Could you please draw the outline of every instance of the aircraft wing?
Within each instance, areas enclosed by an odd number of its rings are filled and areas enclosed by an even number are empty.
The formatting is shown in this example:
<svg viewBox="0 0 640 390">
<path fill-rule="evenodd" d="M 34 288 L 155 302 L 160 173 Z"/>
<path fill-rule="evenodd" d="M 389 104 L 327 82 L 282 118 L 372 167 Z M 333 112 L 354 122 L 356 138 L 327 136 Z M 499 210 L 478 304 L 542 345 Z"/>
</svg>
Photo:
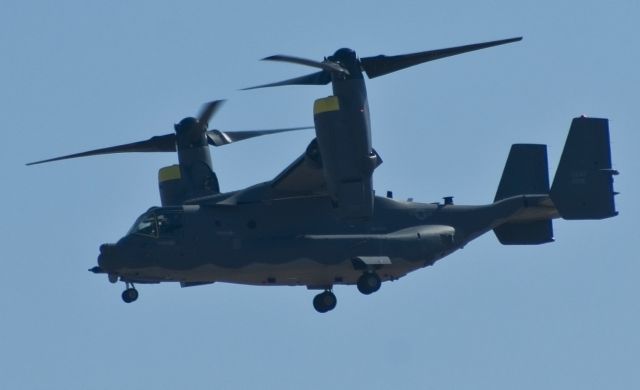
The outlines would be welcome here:
<svg viewBox="0 0 640 390">
<path fill-rule="evenodd" d="M 271 181 L 260 183 L 242 190 L 228 193 L 189 199 L 185 204 L 216 205 L 233 205 L 294 197 L 323 196 L 328 195 L 327 187 L 321 164 L 314 158 L 313 151 L 316 144 L 315 139 L 303 154 L 295 160 Z"/>
<path fill-rule="evenodd" d="M 373 214 L 374 196 L 372 176 L 373 172 L 383 161 L 371 146 L 367 106 L 353 106 L 348 99 L 341 105 L 339 96 L 330 96 L 314 101 L 314 119 L 316 138 L 310 143 L 305 152 L 270 183 L 274 196 L 309 196 L 326 195 L 331 198 L 336 212 L 343 218 L 353 220 L 362 220 L 370 218 Z"/>
<path fill-rule="evenodd" d="M 317 195 L 327 194 L 327 186 L 321 164 L 318 160 L 314 158 L 317 154 L 314 140 L 303 154 L 299 157 L 275 178 L 271 181 L 271 187 L 277 194 L 285 196 L 294 196 Z"/>
<path fill-rule="evenodd" d="M 278 197 L 319 196 L 327 195 L 338 205 L 337 210 L 343 217 L 355 219 L 369 217 L 372 211 L 373 203 L 373 195 L 371 175 L 372 171 L 381 164 L 382 160 L 374 149 L 367 159 L 367 164 L 370 168 L 365 168 L 366 174 L 361 174 L 359 165 L 348 159 L 340 159 L 335 167 L 341 172 L 352 172 L 348 178 L 336 178 L 333 171 L 327 169 L 327 156 L 320 151 L 321 140 L 317 138 L 310 143 L 305 152 L 270 182 L 271 196 Z M 335 154 L 335 150 L 341 147 L 334 147 L 324 151 L 330 155 Z M 331 184 L 327 178 L 332 178 Z"/>
</svg>

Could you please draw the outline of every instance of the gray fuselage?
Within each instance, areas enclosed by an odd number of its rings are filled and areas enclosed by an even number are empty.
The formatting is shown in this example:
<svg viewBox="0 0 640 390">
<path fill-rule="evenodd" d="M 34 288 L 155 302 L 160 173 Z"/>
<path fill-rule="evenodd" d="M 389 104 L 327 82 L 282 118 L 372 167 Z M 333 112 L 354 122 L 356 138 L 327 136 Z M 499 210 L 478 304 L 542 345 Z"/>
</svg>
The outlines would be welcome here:
<svg viewBox="0 0 640 390">
<path fill-rule="evenodd" d="M 383 281 L 397 279 L 416 269 L 427 266 L 458 249 L 476 237 L 519 215 L 526 219 L 527 210 L 538 218 L 541 213 L 550 215 L 554 209 L 543 205 L 549 200 L 546 195 L 528 195 L 510 198 L 485 206 L 462 206 L 405 202 L 376 197 L 373 217 L 367 221 L 346 221 L 340 217 L 327 197 L 292 198 L 233 205 L 219 204 L 151 209 L 140 217 L 129 234 L 114 245 L 103 245 L 98 262 L 103 271 L 130 282 L 148 282 L 175 281 L 189 284 L 223 282 L 259 285 L 303 285 L 313 288 L 327 288 L 335 284 L 355 284 L 364 269 L 376 270 Z"/>
</svg>

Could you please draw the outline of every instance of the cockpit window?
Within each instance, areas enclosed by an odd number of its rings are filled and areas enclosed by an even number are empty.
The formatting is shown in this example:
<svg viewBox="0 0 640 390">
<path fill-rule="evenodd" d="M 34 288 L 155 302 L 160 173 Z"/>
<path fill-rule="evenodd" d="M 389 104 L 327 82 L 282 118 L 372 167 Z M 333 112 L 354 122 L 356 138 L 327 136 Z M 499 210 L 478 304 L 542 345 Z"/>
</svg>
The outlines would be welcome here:
<svg viewBox="0 0 640 390">
<path fill-rule="evenodd" d="M 157 220 L 158 228 L 160 236 L 168 235 L 174 232 L 178 229 L 182 227 L 181 218 L 181 213 L 169 212 L 167 213 L 157 215 Z"/>
<path fill-rule="evenodd" d="M 157 237 L 158 228 L 157 227 L 157 223 L 155 215 L 151 214 L 141 216 L 134 224 L 132 228 L 129 233 L 132 234 L 137 234 L 146 236 Z"/>
<path fill-rule="evenodd" d="M 138 218 L 129 232 L 129 234 L 136 234 L 155 238 L 165 236 L 169 236 L 182 227 L 181 214 L 182 213 L 170 210 L 165 212 L 160 212 L 159 210 L 153 213 L 147 213 Z"/>
</svg>

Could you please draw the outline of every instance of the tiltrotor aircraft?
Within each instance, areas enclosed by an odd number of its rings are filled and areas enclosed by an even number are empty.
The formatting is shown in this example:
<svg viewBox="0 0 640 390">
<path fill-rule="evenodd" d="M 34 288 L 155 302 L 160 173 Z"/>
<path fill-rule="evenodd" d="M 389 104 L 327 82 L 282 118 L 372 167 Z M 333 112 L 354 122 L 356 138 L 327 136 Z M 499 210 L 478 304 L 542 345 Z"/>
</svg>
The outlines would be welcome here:
<svg viewBox="0 0 640 390">
<path fill-rule="evenodd" d="M 273 179 L 238 191 L 220 193 L 217 177 L 212 168 L 208 144 L 217 146 L 252 137 L 292 129 L 246 132 L 207 131 L 207 124 L 221 102 L 208 103 L 197 118 L 186 118 L 174 127 L 176 132 L 140 142 L 81 153 L 38 162 L 108 153 L 177 151 L 179 164 L 159 169 L 159 186 L 162 207 L 152 207 L 137 219 L 128 233 L 116 243 L 101 245 L 97 265 L 89 271 L 106 275 L 111 282 L 123 281 L 126 286 L 121 298 L 129 304 L 139 297 L 133 284 L 178 282 L 184 287 L 220 282 L 267 286 L 304 286 L 321 291 L 313 300 L 314 309 L 323 313 L 335 308 L 337 300 L 331 288 L 336 285 L 355 285 L 362 294 L 377 292 L 383 281 L 395 280 L 413 271 L 431 265 L 483 234 L 493 230 L 500 242 L 507 245 L 540 244 L 553 241 L 552 220 L 556 218 L 571 219 L 600 219 L 615 216 L 614 198 L 609 139 L 608 120 L 582 117 L 573 120 L 556 174 L 550 187 L 545 145 L 521 144 L 512 145 L 493 204 L 472 206 L 454 205 L 451 198 L 436 204 L 394 200 L 389 192 L 386 197 L 374 196 L 372 173 L 383 161 L 372 147 L 368 106 L 363 71 L 372 78 L 432 60 L 520 40 L 510 39 L 403 55 L 358 58 L 353 50 L 341 49 L 321 62 L 281 55 L 265 58 L 320 68 L 317 73 L 253 88 L 297 84 L 332 84 L 333 94 L 314 102 L 315 137 L 301 155 Z"/>
</svg>

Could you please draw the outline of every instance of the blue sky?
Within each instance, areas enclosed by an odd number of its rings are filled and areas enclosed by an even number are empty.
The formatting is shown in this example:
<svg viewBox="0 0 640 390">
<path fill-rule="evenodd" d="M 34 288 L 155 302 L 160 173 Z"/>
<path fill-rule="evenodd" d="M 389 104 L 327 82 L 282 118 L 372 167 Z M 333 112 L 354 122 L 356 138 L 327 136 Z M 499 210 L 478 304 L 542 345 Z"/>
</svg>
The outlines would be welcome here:
<svg viewBox="0 0 640 390">
<path fill-rule="evenodd" d="M 153 1 L 120 2 L 4 0 L 0 18 L 0 116 L 4 129 L 1 155 L 4 215 L 0 281 L 0 387 L 8 389 L 271 388 L 387 388 L 496 389 L 639 388 L 640 266 L 636 251 L 640 160 L 637 155 L 640 45 L 638 1 L 566 1 L 336 2 L 267 1 L 263 2 Z M 378 193 L 391 189 L 398 197 L 432 202 L 451 194 L 460 205 L 491 202 L 511 143 L 523 142 L 549 144 L 550 169 L 554 172 L 571 119 L 581 114 L 610 118 L 614 168 L 622 172 L 616 179 L 618 217 L 603 221 L 555 222 L 556 243 L 532 247 L 502 247 L 490 233 L 432 267 L 384 285 L 378 293 L 364 297 L 353 287 L 337 287 L 338 308 L 322 316 L 310 307 L 314 293 L 303 288 L 263 288 L 220 284 L 184 289 L 172 284 L 140 287 L 141 299 L 130 306 L 119 301 L 122 287 L 85 271 L 95 264 L 99 244 L 119 239 L 142 211 L 159 203 L 156 169 L 175 162 L 175 155 L 113 155 L 25 168 L 24 163 L 47 157 L 138 140 L 169 132 L 181 118 L 195 114 L 205 100 L 230 99 L 211 124 L 224 131 L 312 124 L 312 100 L 329 95 L 330 87 L 293 87 L 241 92 L 239 88 L 302 75 L 309 70 L 295 65 L 259 62 L 260 57 L 280 53 L 320 59 L 341 47 L 352 47 L 361 56 L 419 51 L 523 35 L 523 42 L 445 59 L 368 81 L 374 145 L 385 161 L 373 176 Z M 223 190 L 233 190 L 272 178 L 305 148 L 313 133 L 301 133 L 253 140 L 211 151 Z"/>
</svg>

